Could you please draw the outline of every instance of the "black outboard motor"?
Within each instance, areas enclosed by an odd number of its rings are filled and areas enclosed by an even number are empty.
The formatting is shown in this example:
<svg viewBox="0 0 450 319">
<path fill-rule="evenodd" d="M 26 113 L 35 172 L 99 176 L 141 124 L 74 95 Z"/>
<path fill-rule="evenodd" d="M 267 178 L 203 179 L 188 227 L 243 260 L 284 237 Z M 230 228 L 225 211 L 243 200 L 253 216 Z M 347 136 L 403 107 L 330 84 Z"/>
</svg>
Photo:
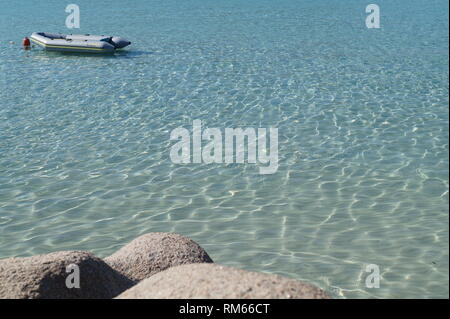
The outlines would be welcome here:
<svg viewBox="0 0 450 319">
<path fill-rule="evenodd" d="M 112 37 L 109 42 L 110 43 L 117 49 L 120 49 L 125 47 L 131 44 L 131 42 L 123 38 L 119 37 Z"/>
</svg>

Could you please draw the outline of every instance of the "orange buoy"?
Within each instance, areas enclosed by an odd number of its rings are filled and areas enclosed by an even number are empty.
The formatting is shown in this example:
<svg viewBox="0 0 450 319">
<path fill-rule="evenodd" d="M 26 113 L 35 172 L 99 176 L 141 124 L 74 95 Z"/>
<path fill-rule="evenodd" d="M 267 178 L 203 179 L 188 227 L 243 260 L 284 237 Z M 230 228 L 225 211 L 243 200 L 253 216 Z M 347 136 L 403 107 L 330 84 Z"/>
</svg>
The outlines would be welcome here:
<svg viewBox="0 0 450 319">
<path fill-rule="evenodd" d="M 29 48 L 31 44 L 30 45 L 30 41 L 29 38 L 25 37 L 22 42 L 22 43 L 25 48 Z"/>
</svg>

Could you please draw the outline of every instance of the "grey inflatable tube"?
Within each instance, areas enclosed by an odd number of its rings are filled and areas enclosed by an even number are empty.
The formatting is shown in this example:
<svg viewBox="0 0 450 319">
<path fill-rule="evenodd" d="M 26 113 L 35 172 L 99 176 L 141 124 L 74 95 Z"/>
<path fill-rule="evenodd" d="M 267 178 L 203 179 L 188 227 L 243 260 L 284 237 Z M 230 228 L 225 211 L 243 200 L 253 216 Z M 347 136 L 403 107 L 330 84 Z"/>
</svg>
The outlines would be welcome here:
<svg viewBox="0 0 450 319">
<path fill-rule="evenodd" d="M 131 42 L 123 38 L 110 36 L 86 35 L 75 35 L 55 34 L 44 32 L 35 32 L 30 36 L 30 40 L 46 50 L 50 51 L 73 52 L 104 53 L 112 53 L 117 49 L 123 48 L 131 44 Z"/>
</svg>

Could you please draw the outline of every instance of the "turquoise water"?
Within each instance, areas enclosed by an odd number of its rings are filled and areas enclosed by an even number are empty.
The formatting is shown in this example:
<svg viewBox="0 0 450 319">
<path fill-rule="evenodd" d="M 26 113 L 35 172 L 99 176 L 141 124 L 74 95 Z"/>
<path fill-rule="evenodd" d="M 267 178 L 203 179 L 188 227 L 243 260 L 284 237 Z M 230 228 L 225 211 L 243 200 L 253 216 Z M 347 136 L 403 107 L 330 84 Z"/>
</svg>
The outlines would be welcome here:
<svg viewBox="0 0 450 319">
<path fill-rule="evenodd" d="M 60 1 L 27 1 L 15 2 L 0 0 L 0 211 L 0 257 L 25 256 L 65 249 L 83 249 L 105 257 L 140 234 L 159 231 L 175 232 L 191 237 L 203 246 L 216 262 L 251 270 L 276 273 L 314 283 L 340 298 L 415 298 L 448 297 L 448 1 L 376 1 L 381 10 L 381 29 L 366 29 L 365 22 L 367 1 L 214 1 L 210 0 L 166 1 L 75 1 L 81 9 L 81 29 L 75 33 L 109 34 L 127 37 L 134 43 L 126 51 L 111 57 L 69 55 L 21 50 L 20 39 L 34 31 L 74 33 L 65 27 L 65 4 Z M 170 162 L 170 130 L 180 127 L 190 128 L 194 119 L 201 119 L 205 127 L 278 127 L 280 167 L 275 175 L 260 175 L 255 165 L 233 164 L 205 164 L 177 165 Z M 380 288 L 365 288 L 366 264 L 378 264 L 381 273 Z"/>
</svg>

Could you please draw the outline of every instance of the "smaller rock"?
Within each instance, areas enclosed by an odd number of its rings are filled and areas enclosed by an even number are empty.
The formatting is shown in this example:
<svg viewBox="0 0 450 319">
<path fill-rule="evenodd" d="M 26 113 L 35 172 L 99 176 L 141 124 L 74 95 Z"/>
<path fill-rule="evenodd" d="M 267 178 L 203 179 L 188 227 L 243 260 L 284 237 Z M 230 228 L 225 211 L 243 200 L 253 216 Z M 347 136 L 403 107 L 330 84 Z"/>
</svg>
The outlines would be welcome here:
<svg viewBox="0 0 450 319">
<path fill-rule="evenodd" d="M 330 298 L 323 290 L 310 284 L 280 276 L 246 271 L 214 264 L 190 264 L 173 267 L 142 281 L 117 297 L 117 299 L 265 299 L 269 298 L 278 299 L 326 299 Z"/>
<path fill-rule="evenodd" d="M 204 249 L 192 240 L 178 234 L 170 233 L 148 233 L 135 239 L 112 255 L 104 259 L 112 268 L 136 282 L 142 280 L 151 276 L 170 267 L 184 264 L 201 263 L 211 263 L 213 262 Z"/>
<path fill-rule="evenodd" d="M 22 258 L 9 258 L 0 260 L 0 299 L 62 299 L 113 298 L 125 290 L 131 287 L 134 283 L 108 266 L 105 262 L 89 253 L 81 251 L 62 251 L 44 255 Z M 75 272 L 71 268 L 66 272 L 67 267 L 73 264 L 79 267 L 80 288 L 68 288 L 66 284 L 66 278 Z"/>
</svg>

